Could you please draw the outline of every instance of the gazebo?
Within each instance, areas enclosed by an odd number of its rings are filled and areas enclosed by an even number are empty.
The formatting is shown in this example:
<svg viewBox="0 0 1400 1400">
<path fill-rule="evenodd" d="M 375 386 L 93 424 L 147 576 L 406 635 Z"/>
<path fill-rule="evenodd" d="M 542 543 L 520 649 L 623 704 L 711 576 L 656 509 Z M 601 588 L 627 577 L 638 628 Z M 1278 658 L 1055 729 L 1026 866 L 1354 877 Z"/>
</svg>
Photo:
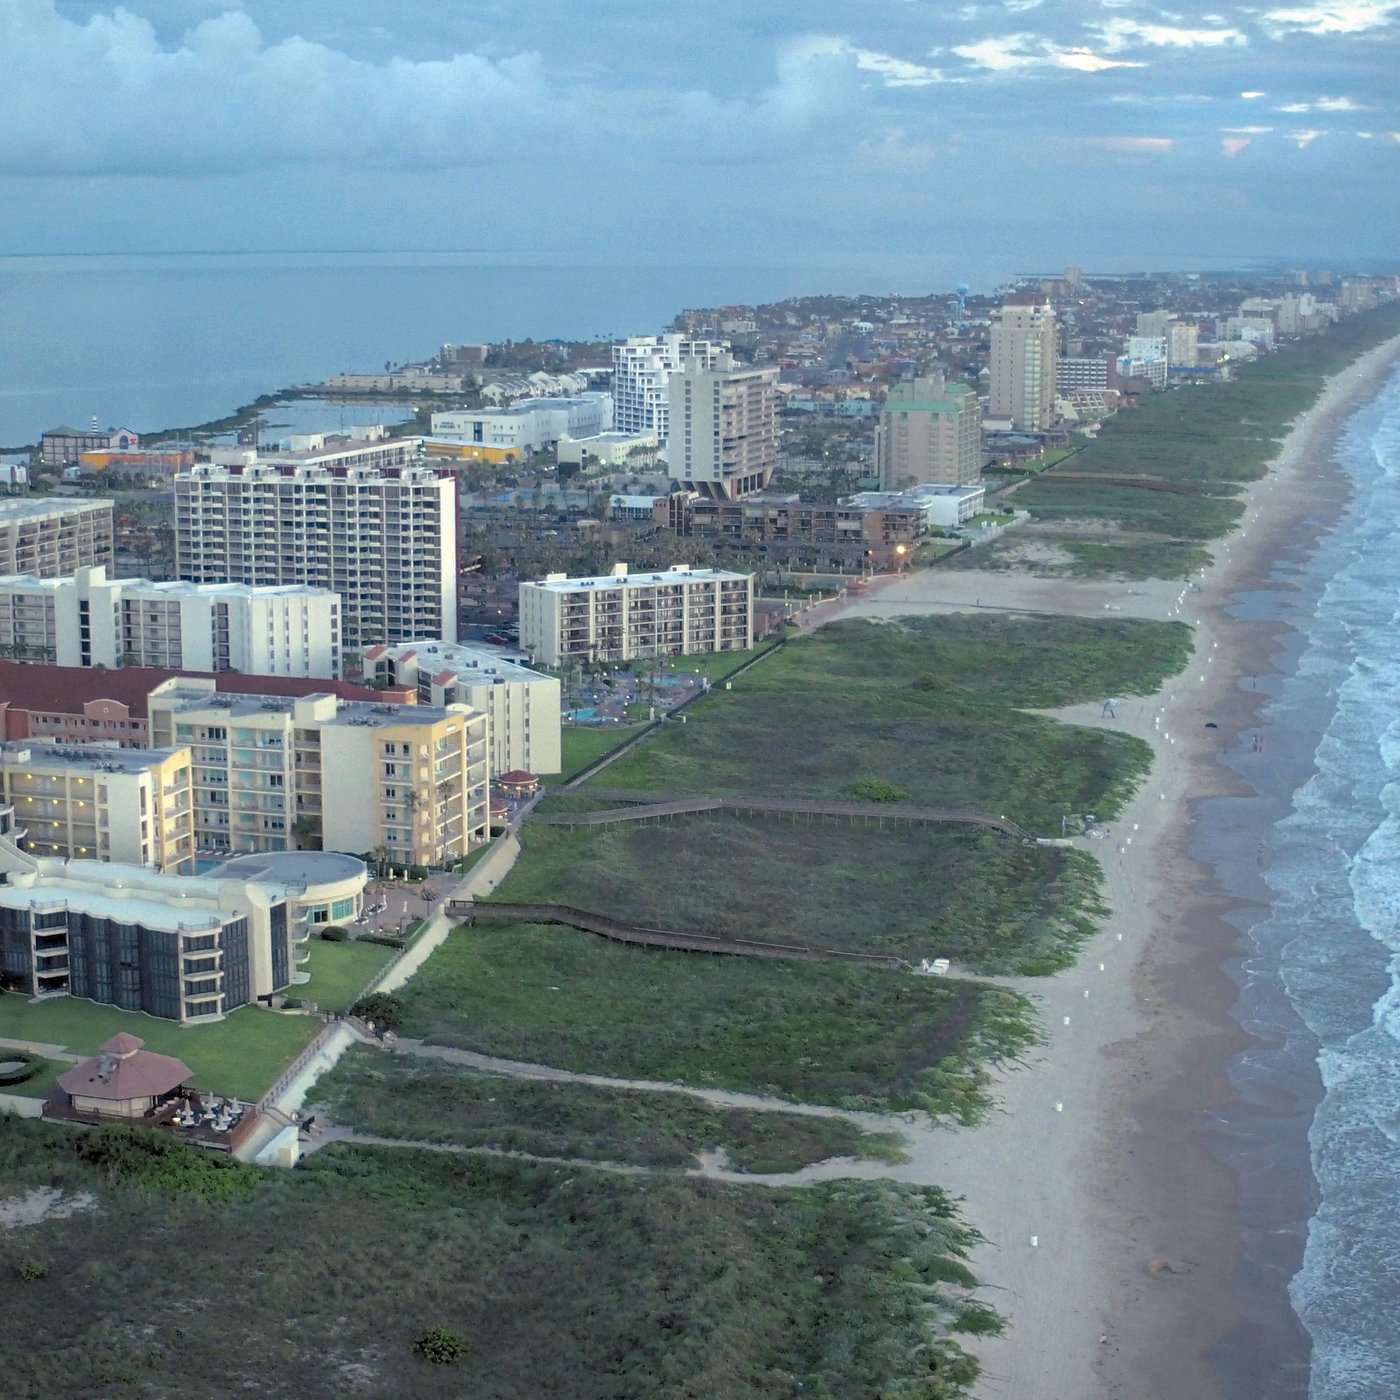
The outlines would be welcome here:
<svg viewBox="0 0 1400 1400">
<path fill-rule="evenodd" d="M 539 791 L 540 781 L 538 775 L 526 770 L 511 770 L 498 776 L 496 782 L 501 791 L 510 795 L 531 795 Z"/>
<path fill-rule="evenodd" d="M 179 1096 L 181 1088 L 192 1076 L 192 1071 L 179 1059 L 144 1050 L 144 1041 L 124 1031 L 105 1042 L 96 1056 L 83 1061 L 58 1078 L 58 1086 L 73 1111 L 129 1120 L 144 1118 L 168 1100 Z"/>
</svg>

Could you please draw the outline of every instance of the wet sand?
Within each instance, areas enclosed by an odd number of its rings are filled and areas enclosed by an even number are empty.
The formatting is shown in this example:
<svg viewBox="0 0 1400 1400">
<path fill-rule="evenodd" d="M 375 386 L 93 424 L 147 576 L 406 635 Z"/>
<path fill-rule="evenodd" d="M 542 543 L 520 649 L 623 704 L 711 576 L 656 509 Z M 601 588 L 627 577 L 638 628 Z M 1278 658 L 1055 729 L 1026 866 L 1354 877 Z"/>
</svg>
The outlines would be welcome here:
<svg viewBox="0 0 1400 1400">
<path fill-rule="evenodd" d="M 1214 547 L 1217 562 L 1188 590 L 1179 582 L 1130 583 L 937 569 L 877 583 L 868 596 L 813 609 L 806 626 L 846 617 L 996 610 L 1181 618 L 1195 629 L 1196 653 L 1186 670 L 1152 698 L 1127 700 L 1111 718 L 1098 703 L 1064 711 L 1065 719 L 1137 733 L 1155 747 L 1154 771 L 1105 841 L 1085 844 L 1103 863 L 1111 915 L 1075 968 L 1035 985 L 1047 1042 L 998 1083 L 999 1110 L 986 1125 L 941 1143 L 930 1172 L 965 1199 L 967 1218 L 988 1237 L 973 1263 L 1010 1325 L 1006 1337 L 976 1344 L 985 1365 L 977 1396 L 1034 1400 L 1255 1400 L 1306 1394 L 1307 1339 L 1287 1303 L 1286 1284 L 1299 1259 L 1312 1193 L 1305 1134 L 1316 1099 L 1315 1073 L 1246 1103 L 1230 1079 L 1231 1062 L 1252 1042 L 1233 1016 L 1244 929 L 1267 910 L 1258 863 L 1261 836 L 1310 767 L 1307 736 L 1271 735 L 1260 730 L 1258 709 L 1296 653 L 1284 621 L 1237 616 L 1239 595 L 1282 586 L 1278 565 L 1302 557 L 1345 508 L 1346 482 L 1332 455 L 1348 415 L 1374 395 L 1400 347 L 1399 338 L 1351 365 L 1295 424 L 1268 476 L 1248 490 L 1242 528 Z M 1267 1116 L 1268 1163 L 1250 1162 L 1231 1138 L 1231 1121 Z"/>
</svg>

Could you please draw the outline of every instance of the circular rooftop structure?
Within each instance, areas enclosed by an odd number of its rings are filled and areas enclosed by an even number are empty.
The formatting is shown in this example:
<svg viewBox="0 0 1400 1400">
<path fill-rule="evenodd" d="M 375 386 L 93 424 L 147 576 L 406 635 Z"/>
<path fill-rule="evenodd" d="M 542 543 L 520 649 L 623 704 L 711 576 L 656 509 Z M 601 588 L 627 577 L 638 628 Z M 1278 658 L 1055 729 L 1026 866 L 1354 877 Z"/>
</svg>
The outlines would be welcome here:
<svg viewBox="0 0 1400 1400">
<path fill-rule="evenodd" d="M 364 862 L 353 856 L 339 853 L 315 851 L 280 851 L 243 854 L 233 857 L 207 872 L 207 878 L 232 878 L 251 882 L 261 880 L 303 888 L 309 893 L 314 887 L 334 885 L 367 877 L 367 868 Z"/>
</svg>

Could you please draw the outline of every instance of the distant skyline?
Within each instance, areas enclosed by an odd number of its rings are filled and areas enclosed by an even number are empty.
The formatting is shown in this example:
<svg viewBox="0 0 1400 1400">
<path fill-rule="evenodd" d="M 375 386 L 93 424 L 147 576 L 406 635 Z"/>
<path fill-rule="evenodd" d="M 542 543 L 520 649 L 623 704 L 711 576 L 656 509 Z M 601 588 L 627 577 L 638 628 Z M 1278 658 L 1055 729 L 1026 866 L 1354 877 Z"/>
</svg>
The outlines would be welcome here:
<svg viewBox="0 0 1400 1400">
<path fill-rule="evenodd" d="M 464 249 L 725 261 L 978 256 L 1029 269 L 1110 257 L 1158 267 L 1253 257 L 1391 262 L 1400 196 L 1400 5 L 1374 0 L 1158 7 L 1129 0 L 1015 0 L 947 5 L 926 0 L 711 0 L 705 6 L 662 6 L 627 0 L 493 0 L 468 6 L 409 0 L 390 6 L 346 0 L 130 0 L 123 8 L 84 0 L 0 0 L 0 46 L 6 78 L 0 148 L 1 254 L 207 250 Z"/>
</svg>

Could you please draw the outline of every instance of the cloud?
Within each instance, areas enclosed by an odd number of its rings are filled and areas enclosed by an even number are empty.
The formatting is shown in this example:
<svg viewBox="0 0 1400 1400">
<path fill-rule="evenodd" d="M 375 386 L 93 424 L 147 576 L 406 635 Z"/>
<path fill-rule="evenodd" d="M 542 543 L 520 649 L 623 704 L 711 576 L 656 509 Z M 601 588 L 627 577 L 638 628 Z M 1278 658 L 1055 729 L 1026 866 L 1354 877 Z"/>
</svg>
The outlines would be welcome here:
<svg viewBox="0 0 1400 1400">
<path fill-rule="evenodd" d="M 927 86 L 945 81 L 945 76 L 939 69 L 922 65 L 896 57 L 864 49 L 849 48 L 849 52 L 854 56 L 858 68 L 862 71 L 876 73 L 883 78 L 887 86 L 894 87 Z"/>
<path fill-rule="evenodd" d="M 1358 111 L 1365 110 L 1347 96 L 1334 98 L 1324 97 L 1311 102 L 1296 102 L 1280 106 L 1274 109 L 1280 113 L 1299 114 L 1313 111 L 1330 112 Z"/>
<path fill-rule="evenodd" d="M 1083 137 L 1084 144 L 1114 153 L 1144 156 L 1157 156 L 1173 154 L 1177 143 L 1173 138 L 1120 136 Z"/>
<path fill-rule="evenodd" d="M 1297 129 L 1286 133 L 1287 139 L 1295 142 L 1300 150 L 1305 150 L 1316 140 L 1328 134 L 1328 130 L 1308 129 Z"/>
<path fill-rule="evenodd" d="M 975 66 L 994 72 L 1002 72 L 1031 67 L 1059 67 L 1082 72 L 1096 72 L 1119 68 L 1143 67 L 1142 63 L 1108 59 L 1084 47 L 1065 48 L 1027 32 L 1003 36 L 986 38 L 971 44 L 956 46 L 951 51 Z"/>
<path fill-rule="evenodd" d="M 1169 24 L 1147 23 L 1125 18 L 1114 18 L 1089 25 L 1091 32 L 1096 32 L 1102 45 L 1108 52 L 1117 52 L 1127 48 L 1148 47 L 1182 48 L 1234 46 L 1247 44 L 1247 38 L 1241 30 L 1231 27 L 1187 28 Z"/>
<path fill-rule="evenodd" d="M 61 16 L 51 0 L 0 0 L 0 52 L 5 53 L 4 136 L 0 141 L 0 171 L 79 174 L 164 174 L 192 170 L 234 173 L 290 163 L 369 162 L 410 169 L 492 157 L 493 144 L 508 135 L 563 135 L 562 100 L 546 81 L 537 55 L 523 53 L 493 61 L 471 53 L 418 63 L 395 57 L 376 65 L 295 36 L 269 45 L 248 15 L 231 11 L 199 22 L 171 46 L 162 46 L 150 22 L 121 8 L 78 24 Z"/>
<path fill-rule="evenodd" d="M 1259 22 L 1274 38 L 1297 32 L 1319 35 L 1343 35 L 1360 33 L 1392 23 L 1400 6 L 1392 0 L 1336 0 L 1332 3 L 1280 8 L 1262 12 Z"/>
<path fill-rule="evenodd" d="M 1265 91 L 1254 90 L 1252 91 L 1244 91 L 1239 94 L 1241 98 L 1248 101 L 1261 99 L 1267 95 Z"/>
<path fill-rule="evenodd" d="M 1221 147 L 1221 154 L 1228 159 L 1233 159 L 1239 155 L 1253 143 L 1250 137 L 1227 137 L 1222 138 Z"/>
</svg>

